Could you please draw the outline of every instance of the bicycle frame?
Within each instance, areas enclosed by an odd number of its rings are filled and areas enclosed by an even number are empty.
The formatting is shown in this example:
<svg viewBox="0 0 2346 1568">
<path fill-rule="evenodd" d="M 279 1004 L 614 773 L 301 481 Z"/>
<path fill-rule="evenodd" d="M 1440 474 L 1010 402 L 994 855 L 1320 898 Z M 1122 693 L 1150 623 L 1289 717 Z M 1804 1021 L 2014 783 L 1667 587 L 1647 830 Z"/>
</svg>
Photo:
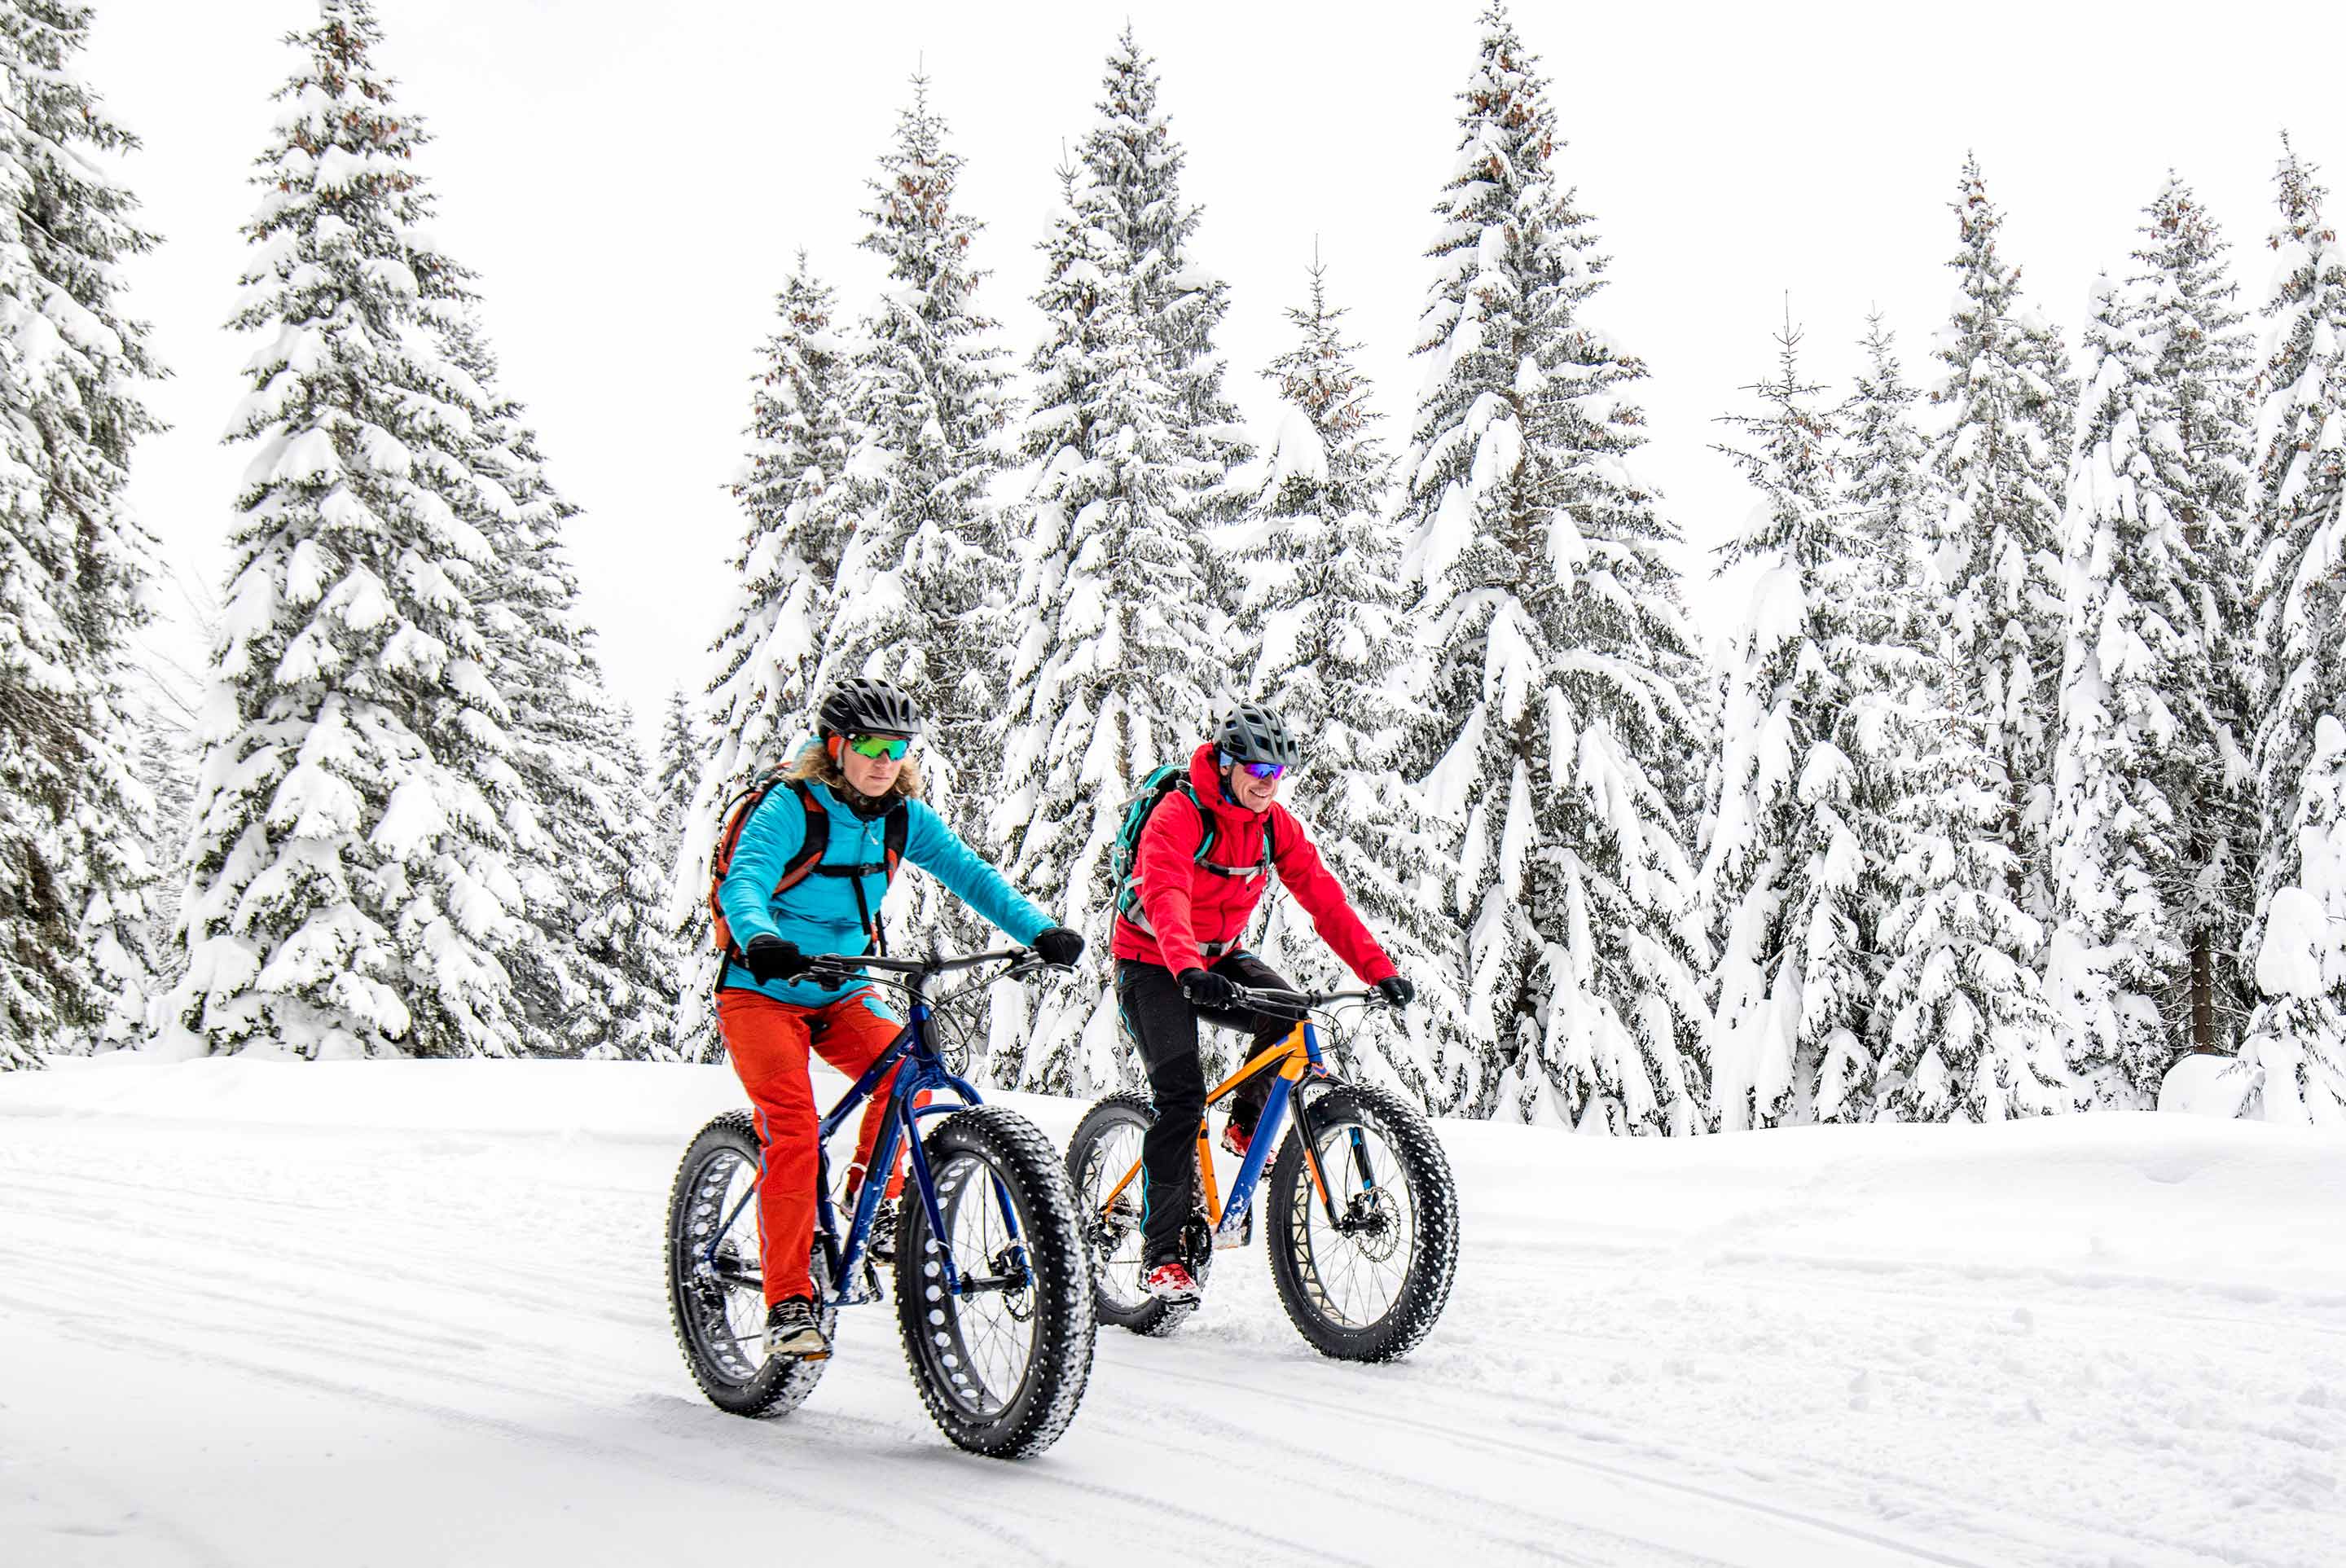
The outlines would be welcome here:
<svg viewBox="0 0 2346 1568">
<path fill-rule="evenodd" d="M 818 1124 L 817 1238 L 822 1246 L 831 1284 L 822 1304 L 830 1308 L 862 1304 L 879 1299 L 877 1292 L 856 1282 L 859 1268 L 865 1261 L 870 1231 L 900 1151 L 909 1139 L 908 1162 L 933 1236 L 943 1237 L 944 1226 L 933 1176 L 918 1135 L 918 1118 L 951 1113 L 984 1104 L 976 1087 L 948 1071 L 928 1036 L 929 1006 L 917 974 L 908 985 L 908 1020 L 902 1031 Z M 903 1069 L 890 1091 L 886 1119 L 857 1195 L 852 1217 L 842 1238 L 831 1196 L 830 1139 L 899 1064 Z M 1008 1272 L 979 1278 L 962 1278 L 947 1247 L 938 1249 L 942 1288 L 954 1296 L 1021 1288 L 1032 1277 L 1009 1193 L 996 1177 L 993 1187 L 1011 1241 Z M 744 1208 L 756 1200 L 763 1171 L 718 1227 L 709 1246 L 709 1262 Z M 953 1094 L 951 1103 L 917 1105 L 922 1095 Z"/>
<path fill-rule="evenodd" d="M 1214 1217 L 1214 1246 L 1219 1249 L 1241 1245 L 1254 1194 L 1280 1134 L 1290 1098 L 1294 1103 L 1307 1170 L 1331 1226 L 1344 1223 L 1321 1163 L 1300 1084 L 1303 1077 L 1331 1078 L 1321 1048 L 1316 1024 L 1301 1019 L 1282 1041 L 1258 1053 L 1207 1095 L 1208 1110 L 1266 1071 L 1277 1074 L 1251 1140 L 1219 1213 L 1208 1118 L 1201 1115 L 1197 1133 L 1196 1159 L 1206 1212 Z M 1137 1159 L 1102 1200 L 1102 1215 L 1142 1173 L 1143 1162 Z M 1372 1186 L 1367 1176 L 1365 1156 L 1355 1147 L 1364 1191 Z"/>
</svg>

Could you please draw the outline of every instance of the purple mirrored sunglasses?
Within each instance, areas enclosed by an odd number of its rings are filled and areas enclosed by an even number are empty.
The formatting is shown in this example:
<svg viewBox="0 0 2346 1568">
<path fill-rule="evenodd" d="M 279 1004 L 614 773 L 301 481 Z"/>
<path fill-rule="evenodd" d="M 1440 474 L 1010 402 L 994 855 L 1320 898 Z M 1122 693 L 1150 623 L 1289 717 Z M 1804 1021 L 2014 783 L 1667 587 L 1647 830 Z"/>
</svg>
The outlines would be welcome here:
<svg viewBox="0 0 2346 1568">
<path fill-rule="evenodd" d="M 1281 778 L 1288 765 L 1278 762 L 1239 762 L 1224 753 L 1221 759 L 1225 765 L 1241 768 L 1255 779 L 1275 780 Z"/>
</svg>

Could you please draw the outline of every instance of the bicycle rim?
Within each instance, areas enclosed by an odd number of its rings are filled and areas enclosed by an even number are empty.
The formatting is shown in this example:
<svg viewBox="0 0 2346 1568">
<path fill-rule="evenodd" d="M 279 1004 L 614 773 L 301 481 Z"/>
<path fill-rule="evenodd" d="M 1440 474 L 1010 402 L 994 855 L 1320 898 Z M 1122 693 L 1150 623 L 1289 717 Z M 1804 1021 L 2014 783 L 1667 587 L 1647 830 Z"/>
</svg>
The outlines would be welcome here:
<svg viewBox="0 0 2346 1568">
<path fill-rule="evenodd" d="M 1331 1188 L 1342 1227 L 1332 1224 L 1310 1179 L 1297 1183 L 1289 1231 L 1310 1259 L 1303 1284 L 1313 1306 L 1331 1325 L 1347 1329 L 1364 1329 L 1382 1322 L 1404 1298 L 1419 1247 L 1419 1216 L 1402 1157 L 1373 1121 L 1350 1120 L 1320 1128 L 1317 1143 L 1321 1170 Z"/>
<path fill-rule="evenodd" d="M 1095 1287 L 1117 1312 L 1132 1312 L 1154 1300 L 1139 1286 L 1144 1243 L 1141 1191 L 1144 1178 L 1136 1175 L 1118 1195 L 1112 1209 L 1107 1203 L 1107 1195 L 1140 1159 L 1145 1129 L 1134 1123 L 1119 1123 L 1105 1130 L 1086 1149 L 1076 1186 L 1077 1213 L 1093 1256 Z"/>
<path fill-rule="evenodd" d="M 1008 1191 L 1016 1208 L 1016 1190 L 985 1155 L 969 1148 L 952 1149 L 933 1171 L 944 1234 L 928 1239 L 923 1262 L 923 1355 L 935 1371 L 934 1387 L 965 1416 L 978 1420 L 993 1420 L 1017 1400 L 1034 1367 L 1041 1339 L 1031 1268 L 1025 1286 L 955 1297 L 945 1292 L 937 1249 L 950 1256 L 957 1278 L 986 1278 L 1008 1272 L 1015 1238 L 996 1192 Z M 1027 1216 L 1020 1213 L 1019 1236 L 1028 1228 Z"/>
<path fill-rule="evenodd" d="M 758 1206 L 753 1196 L 759 1172 L 753 1163 L 729 1148 L 714 1151 L 694 1175 L 685 1230 L 683 1266 L 692 1308 L 685 1324 L 696 1354 L 713 1371 L 732 1383 L 746 1384 L 756 1379 L 766 1362 L 762 1349 L 765 1307 L 759 1267 Z"/>
</svg>

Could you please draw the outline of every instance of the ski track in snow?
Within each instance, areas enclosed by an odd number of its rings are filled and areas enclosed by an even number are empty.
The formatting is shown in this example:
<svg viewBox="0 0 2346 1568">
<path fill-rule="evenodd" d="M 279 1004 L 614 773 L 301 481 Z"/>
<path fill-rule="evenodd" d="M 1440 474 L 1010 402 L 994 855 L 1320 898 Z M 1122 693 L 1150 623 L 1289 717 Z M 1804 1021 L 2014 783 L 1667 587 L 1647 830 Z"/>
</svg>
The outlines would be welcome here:
<svg viewBox="0 0 2346 1568">
<path fill-rule="evenodd" d="M 1260 1247 L 1218 1256 L 1205 1310 L 1163 1342 L 1104 1329 L 1086 1404 L 1056 1449 L 1024 1465 L 979 1461 L 947 1446 L 917 1404 L 885 1307 L 842 1313 L 842 1348 L 807 1406 L 772 1423 L 726 1417 L 699 1398 L 670 1338 L 659 1268 L 667 1184 L 691 1128 L 739 1094 L 723 1071 L 535 1064 L 286 1065 L 80 1066 L 0 1079 L 0 1562 L 34 1565 L 311 1563 L 324 1543 L 341 1563 L 663 1563 L 706 1541 L 864 1549 L 884 1562 L 954 1548 L 1058 1563 L 1163 1537 L 1199 1558 L 1341 1563 L 1456 1559 L 1598 1564 L 2329 1565 L 2346 1561 L 2345 1151 L 2185 1118 L 1992 1130 L 2001 1143 L 1923 1128 L 1750 1135 L 1669 1149 L 1445 1123 L 1464 1210 L 1459 1286 L 1434 1337 L 1399 1367 L 1347 1367 L 1311 1353 L 1280 1309 Z M 1081 1106 L 1014 1098 L 1062 1142 Z"/>
</svg>

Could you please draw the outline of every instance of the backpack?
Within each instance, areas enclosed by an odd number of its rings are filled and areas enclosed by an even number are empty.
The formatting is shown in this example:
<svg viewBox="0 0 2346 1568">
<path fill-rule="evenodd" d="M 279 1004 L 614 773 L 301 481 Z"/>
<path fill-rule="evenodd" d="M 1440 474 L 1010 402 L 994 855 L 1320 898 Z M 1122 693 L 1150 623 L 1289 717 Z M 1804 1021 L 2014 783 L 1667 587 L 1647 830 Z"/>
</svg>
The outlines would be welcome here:
<svg viewBox="0 0 2346 1568">
<path fill-rule="evenodd" d="M 889 810 L 883 825 L 883 861 L 870 865 L 823 865 L 830 830 L 829 814 L 804 781 L 787 779 L 780 768 L 767 769 L 729 801 L 724 813 L 724 826 L 712 850 L 708 897 L 716 944 L 729 961 L 741 959 L 718 896 L 740 837 L 750 819 L 776 787 L 788 786 L 799 798 L 807 814 L 801 850 L 786 866 L 772 892 L 778 894 L 813 874 L 849 878 L 865 932 L 877 952 L 885 953 L 884 939 L 863 894 L 862 879 L 876 870 L 884 873 L 891 886 L 902 859 L 909 828 L 909 808 L 900 799 Z"/>
<path fill-rule="evenodd" d="M 1175 792 L 1188 798 L 1204 826 L 1200 844 L 1193 859 L 1196 865 L 1219 876 L 1252 878 L 1269 874 L 1273 863 L 1272 842 L 1266 824 L 1263 860 L 1253 867 L 1223 866 L 1209 858 L 1216 836 L 1215 816 L 1198 800 L 1185 764 L 1163 764 L 1150 770 L 1137 782 L 1135 796 L 1127 805 L 1111 851 L 1110 871 L 1117 887 L 1116 909 L 1120 916 L 1154 940 L 1154 934 L 1140 904 L 1137 855 L 1139 840 L 1149 818 L 1160 803 Z M 1216 956 L 1232 943 L 1207 943 L 1208 956 Z"/>
</svg>

